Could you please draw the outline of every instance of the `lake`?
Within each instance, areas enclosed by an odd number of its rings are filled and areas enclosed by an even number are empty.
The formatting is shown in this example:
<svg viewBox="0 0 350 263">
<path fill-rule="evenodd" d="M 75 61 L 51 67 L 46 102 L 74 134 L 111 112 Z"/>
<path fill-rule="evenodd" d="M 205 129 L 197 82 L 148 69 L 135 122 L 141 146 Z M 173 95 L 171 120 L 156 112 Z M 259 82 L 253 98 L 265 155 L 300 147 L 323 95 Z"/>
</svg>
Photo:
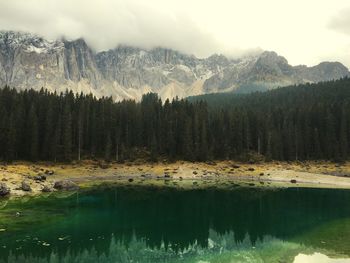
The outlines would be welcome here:
<svg viewBox="0 0 350 263">
<path fill-rule="evenodd" d="M 60 193 L 10 200 L 0 199 L 0 262 L 153 262 L 217 263 L 246 262 L 350 262 L 350 191 L 342 190 L 295 188 L 284 189 L 280 188 L 242 187 L 236 185 L 226 189 L 203 189 L 179 190 L 171 188 L 141 187 L 108 187 L 85 190 L 73 193 Z"/>
</svg>

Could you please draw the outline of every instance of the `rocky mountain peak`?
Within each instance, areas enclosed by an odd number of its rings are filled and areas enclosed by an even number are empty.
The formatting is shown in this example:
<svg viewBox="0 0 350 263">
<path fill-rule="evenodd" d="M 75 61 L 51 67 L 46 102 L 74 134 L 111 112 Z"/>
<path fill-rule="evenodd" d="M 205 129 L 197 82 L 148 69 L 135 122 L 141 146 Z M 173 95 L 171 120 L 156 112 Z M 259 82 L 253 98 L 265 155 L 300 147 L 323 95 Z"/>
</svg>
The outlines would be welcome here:
<svg viewBox="0 0 350 263">
<path fill-rule="evenodd" d="M 256 62 L 259 63 L 269 65 L 276 65 L 281 66 L 288 65 L 288 62 L 286 58 L 277 54 L 276 52 L 272 51 L 264 51 L 259 57 L 258 61 Z"/>
<path fill-rule="evenodd" d="M 140 99 L 142 94 L 148 92 L 158 92 L 163 99 L 216 92 L 225 92 L 229 91 L 244 92 L 255 90 L 263 90 L 296 83 L 313 82 L 342 78 L 349 75 L 348 69 L 339 62 L 325 62 L 313 67 L 300 66 L 292 67 L 285 58 L 272 51 L 265 51 L 260 54 L 233 59 L 220 54 L 215 54 L 207 58 L 197 58 L 192 55 L 188 55 L 175 50 L 159 47 L 149 50 L 131 46 L 121 45 L 111 50 L 95 53 L 83 39 L 71 40 L 48 40 L 44 38 L 30 33 L 7 31 L 0 31 L 0 86 L 8 85 L 21 89 L 33 88 L 38 90 L 42 87 L 52 90 L 64 91 L 68 88 L 76 92 L 92 93 L 97 96 L 113 96 L 116 100 L 125 99 Z"/>
<path fill-rule="evenodd" d="M 212 67 L 214 67 L 214 68 L 219 66 L 220 67 L 226 67 L 232 62 L 231 59 L 230 59 L 225 56 L 221 54 L 214 54 L 212 55 L 206 59 L 207 63 Z"/>
<path fill-rule="evenodd" d="M 323 74 L 330 77 L 333 76 L 337 79 L 338 78 L 349 73 L 348 68 L 339 62 L 323 62 L 316 66 L 318 69 L 318 70 L 322 71 Z"/>
<path fill-rule="evenodd" d="M 48 40 L 34 34 L 24 32 L 6 31 L 0 31 L 0 46 L 2 49 L 6 47 L 9 49 L 22 49 L 27 52 L 46 53 L 54 51 L 54 50 L 63 48 L 63 42 L 56 40 Z"/>
<path fill-rule="evenodd" d="M 283 57 L 278 55 L 276 52 L 272 51 L 264 51 L 258 58 L 254 66 L 252 71 L 253 73 L 253 77 L 257 80 L 266 80 L 266 81 L 281 77 L 282 76 L 286 74 L 291 74 L 292 69 L 293 70 L 292 66 L 289 65 L 287 60 Z"/>
</svg>

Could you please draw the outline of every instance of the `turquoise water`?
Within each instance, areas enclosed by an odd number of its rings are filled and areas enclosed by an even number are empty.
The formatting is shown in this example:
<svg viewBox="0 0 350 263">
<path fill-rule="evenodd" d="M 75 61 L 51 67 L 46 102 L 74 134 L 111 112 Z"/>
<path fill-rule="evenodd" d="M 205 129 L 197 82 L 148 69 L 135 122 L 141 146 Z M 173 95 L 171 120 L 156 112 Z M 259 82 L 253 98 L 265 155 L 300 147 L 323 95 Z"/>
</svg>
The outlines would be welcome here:
<svg viewBox="0 0 350 263">
<path fill-rule="evenodd" d="M 350 254 L 350 191 L 342 190 L 310 189 L 274 189 L 237 187 L 232 189 L 183 190 L 142 187 L 109 187 L 73 193 L 55 194 L 9 201 L 0 200 L 0 262 L 166 262 L 194 262 L 198 263 L 235 262 L 332 262 L 349 262 Z"/>
</svg>

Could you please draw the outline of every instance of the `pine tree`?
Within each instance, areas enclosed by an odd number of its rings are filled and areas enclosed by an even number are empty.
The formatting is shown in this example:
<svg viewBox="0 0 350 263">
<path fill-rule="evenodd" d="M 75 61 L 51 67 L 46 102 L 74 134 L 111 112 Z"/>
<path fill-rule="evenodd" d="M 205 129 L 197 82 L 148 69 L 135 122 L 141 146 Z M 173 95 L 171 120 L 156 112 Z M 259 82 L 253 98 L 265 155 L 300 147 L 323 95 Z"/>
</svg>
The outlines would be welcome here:
<svg viewBox="0 0 350 263">
<path fill-rule="evenodd" d="M 348 137 L 347 133 L 348 129 L 347 123 L 348 125 L 348 118 L 345 104 L 342 109 L 341 115 L 340 130 L 340 145 L 341 159 L 343 160 L 347 160 L 348 154 Z"/>
<path fill-rule="evenodd" d="M 330 159 L 336 160 L 339 156 L 339 152 L 337 148 L 338 143 L 337 142 L 335 127 L 335 120 L 334 115 L 329 111 L 331 110 L 327 110 L 325 121 L 326 129 L 325 145 L 326 147 L 325 149 L 327 158 Z"/>
<path fill-rule="evenodd" d="M 192 134 L 192 130 L 191 123 L 189 118 L 187 118 L 185 122 L 185 123 L 182 136 L 183 140 L 182 151 L 183 157 L 184 159 L 189 161 L 193 161 L 194 157 L 193 158 L 193 153 L 192 148 L 193 150 Z"/>
<path fill-rule="evenodd" d="M 61 137 L 62 126 L 61 117 L 59 116 L 55 126 L 54 133 L 50 146 L 51 146 L 50 149 L 52 157 L 55 162 L 60 159 L 60 149 L 62 148 L 61 145 Z"/>
<path fill-rule="evenodd" d="M 36 110 L 34 104 L 32 104 L 32 105 L 29 112 L 28 121 L 27 128 L 28 126 L 28 132 L 29 134 L 28 138 L 30 138 L 29 145 L 29 157 L 31 161 L 37 161 L 38 159 L 39 143 L 38 124 L 38 120 Z"/>
<path fill-rule="evenodd" d="M 314 129 L 313 142 L 314 147 L 313 152 L 313 158 L 318 159 L 322 158 L 322 156 L 323 156 L 321 147 L 320 142 L 320 137 L 319 132 L 317 128 Z"/>
<path fill-rule="evenodd" d="M 15 159 L 16 153 L 16 131 L 14 114 L 12 113 L 9 117 L 8 123 L 7 138 L 7 146 L 6 159 L 9 161 L 11 161 Z"/>
<path fill-rule="evenodd" d="M 104 149 L 105 154 L 104 157 L 106 161 L 110 161 L 111 159 L 112 143 L 111 136 L 109 132 L 108 131 L 106 138 L 105 151 Z"/>
<path fill-rule="evenodd" d="M 77 129 L 78 129 L 77 133 L 78 140 L 77 144 L 78 152 L 78 159 L 80 162 L 81 158 L 81 154 L 82 148 L 84 144 L 83 145 L 83 141 L 84 135 L 83 137 L 84 126 L 83 126 L 85 110 L 84 103 L 82 102 L 81 101 L 78 114 L 78 118 Z"/>
<path fill-rule="evenodd" d="M 62 120 L 64 121 L 62 123 L 63 127 L 63 139 L 62 137 L 63 145 L 64 159 L 67 161 L 71 160 L 72 154 L 72 118 L 70 108 L 70 106 L 67 102 L 64 107 L 63 116 Z"/>
<path fill-rule="evenodd" d="M 2 159 L 6 159 L 6 149 L 5 149 L 7 138 L 6 139 L 7 129 L 7 121 L 6 117 L 7 115 L 8 117 L 7 112 L 3 104 L 0 104 L 0 156 Z"/>
<path fill-rule="evenodd" d="M 200 138 L 201 140 L 200 134 L 200 130 L 199 119 L 198 114 L 194 113 L 193 120 L 192 132 L 193 136 L 193 149 L 195 158 L 198 160 L 200 159 Z"/>
<path fill-rule="evenodd" d="M 158 155 L 157 142 L 155 134 L 152 135 L 151 145 L 150 147 L 151 151 L 150 158 L 152 162 L 153 162 L 157 161 Z"/>
<path fill-rule="evenodd" d="M 203 122 L 200 131 L 200 142 L 199 159 L 201 161 L 206 161 L 208 156 L 208 152 L 207 137 L 207 131 L 206 127 L 205 122 Z"/>
<path fill-rule="evenodd" d="M 116 126 L 115 129 L 115 138 L 114 136 L 115 140 L 115 160 L 118 162 L 120 159 L 121 137 L 121 131 L 119 126 Z"/>
<path fill-rule="evenodd" d="M 26 156 L 26 149 L 25 145 L 27 145 L 26 140 L 27 140 L 26 133 L 26 122 L 26 114 L 25 107 L 23 101 L 23 97 L 19 96 L 18 100 L 16 104 L 16 108 L 17 108 L 15 117 L 16 137 L 15 142 L 16 140 L 16 159 L 27 159 Z"/>
<path fill-rule="evenodd" d="M 54 128 L 53 121 L 54 123 L 53 105 L 49 102 L 45 118 L 45 122 L 44 137 L 42 149 L 42 159 L 52 160 L 53 156 L 52 155 L 52 145 L 50 144 L 54 143 L 52 139 L 54 132 Z"/>
</svg>

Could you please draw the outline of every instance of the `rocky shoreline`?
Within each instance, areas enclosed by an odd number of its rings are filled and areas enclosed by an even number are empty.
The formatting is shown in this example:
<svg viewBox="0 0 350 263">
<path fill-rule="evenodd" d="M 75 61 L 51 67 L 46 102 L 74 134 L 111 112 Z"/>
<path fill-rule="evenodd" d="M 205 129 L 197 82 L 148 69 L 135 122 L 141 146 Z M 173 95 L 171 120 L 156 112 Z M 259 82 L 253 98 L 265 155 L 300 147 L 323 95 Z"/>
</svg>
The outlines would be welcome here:
<svg viewBox="0 0 350 263">
<path fill-rule="evenodd" d="M 166 163 L 147 163 L 140 161 L 130 162 L 121 164 L 117 163 L 108 163 L 96 161 L 83 161 L 79 163 L 63 164 L 18 162 L 11 164 L 0 164 L 0 197 L 13 196 L 34 195 L 44 192 L 71 190 L 76 190 L 83 187 L 104 183 L 150 185 L 182 187 L 201 187 L 226 185 L 226 182 L 244 182 L 251 186 L 288 187 L 306 187 L 350 189 L 350 163 L 338 164 L 326 162 L 289 163 L 277 162 L 253 164 L 239 163 L 231 161 L 225 161 L 201 163 L 182 162 Z"/>
</svg>

